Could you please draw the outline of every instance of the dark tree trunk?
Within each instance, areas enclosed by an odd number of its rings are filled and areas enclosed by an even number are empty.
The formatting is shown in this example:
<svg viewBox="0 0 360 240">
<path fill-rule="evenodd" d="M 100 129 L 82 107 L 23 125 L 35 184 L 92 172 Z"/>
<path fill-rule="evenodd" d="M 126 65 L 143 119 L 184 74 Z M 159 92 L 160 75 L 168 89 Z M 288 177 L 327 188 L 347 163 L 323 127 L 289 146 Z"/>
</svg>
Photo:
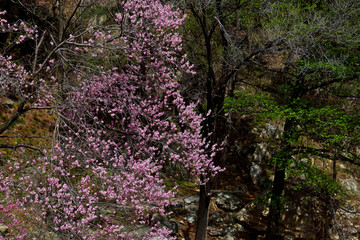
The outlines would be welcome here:
<svg viewBox="0 0 360 240">
<path fill-rule="evenodd" d="M 279 227 L 281 212 L 283 205 L 284 200 L 282 196 L 284 190 L 285 182 L 285 172 L 292 158 L 293 152 L 291 145 L 293 141 L 296 141 L 298 137 L 295 129 L 296 123 L 296 119 L 292 117 L 285 120 L 284 130 L 283 133 L 280 150 L 274 155 L 275 159 L 275 169 L 273 187 L 271 194 L 271 201 L 269 209 L 268 223 L 267 227 L 266 236 L 265 240 L 274 240 L 283 239 L 280 235 L 280 227 Z M 301 98 L 307 91 L 307 89 L 304 85 L 304 77 L 306 76 L 300 75 L 296 80 L 293 86 L 292 92 L 289 96 L 287 108 L 295 110 L 297 107 L 297 99 Z"/>
<path fill-rule="evenodd" d="M 223 109 L 226 90 L 228 83 L 231 78 L 227 76 L 234 73 L 229 72 L 228 61 L 228 48 L 229 44 L 226 38 L 224 26 L 224 17 L 222 4 L 222 0 L 215 0 L 215 8 L 218 21 L 215 25 L 208 21 L 205 13 L 207 8 L 202 8 L 201 11 L 196 11 L 193 5 L 190 4 L 190 9 L 198 23 L 201 29 L 204 38 L 206 62 L 207 62 L 206 95 L 206 99 L 207 107 L 206 112 L 211 111 L 211 113 L 206 120 L 206 124 L 203 129 L 204 138 L 209 139 L 209 133 L 213 133 L 209 140 L 210 146 L 214 144 L 218 144 L 222 141 L 228 142 L 229 131 L 226 131 L 226 125 L 229 120 L 225 118 Z M 200 193 L 199 208 L 197 217 L 196 240 L 202 240 L 206 239 L 207 233 L 208 217 L 208 213 L 210 201 L 210 189 L 219 187 L 220 185 L 221 176 L 219 175 L 209 182 L 200 186 Z M 221 43 L 224 48 L 223 52 L 222 71 L 222 77 L 215 75 L 213 50 L 212 45 L 214 33 L 216 29 L 220 29 Z M 224 150 L 217 153 L 217 154 L 214 160 L 214 164 L 224 168 L 228 147 L 224 145 Z"/>
<path fill-rule="evenodd" d="M 276 162 L 274 180 L 272 192 L 271 201 L 268 218 L 268 222 L 266 236 L 266 240 L 278 240 L 282 238 L 279 235 L 279 226 L 280 218 L 282 207 L 282 194 L 284 189 L 285 177 L 285 168 L 277 163 Z"/>
<path fill-rule="evenodd" d="M 290 160 L 291 160 L 293 154 L 292 153 L 291 142 L 294 137 L 294 127 L 295 123 L 294 119 L 288 119 L 285 123 L 284 130 L 283 134 L 282 147 L 274 156 L 276 158 L 275 167 L 274 179 L 273 186 L 271 193 L 271 201 L 269 209 L 268 222 L 267 227 L 266 236 L 265 240 L 279 240 L 283 238 L 280 235 L 280 222 L 281 212 L 283 208 L 283 204 L 284 200 L 282 195 L 284 190 L 285 182 L 285 172 Z"/>
<path fill-rule="evenodd" d="M 333 180 L 336 181 L 337 175 L 336 163 L 336 159 L 337 155 L 335 155 L 335 158 L 333 160 Z"/>
<path fill-rule="evenodd" d="M 197 217 L 197 223 L 195 240 L 205 240 L 207 235 L 208 217 L 210 198 L 211 198 L 209 190 L 209 183 L 207 183 L 203 185 L 200 185 L 200 195 L 198 212 Z"/>
</svg>

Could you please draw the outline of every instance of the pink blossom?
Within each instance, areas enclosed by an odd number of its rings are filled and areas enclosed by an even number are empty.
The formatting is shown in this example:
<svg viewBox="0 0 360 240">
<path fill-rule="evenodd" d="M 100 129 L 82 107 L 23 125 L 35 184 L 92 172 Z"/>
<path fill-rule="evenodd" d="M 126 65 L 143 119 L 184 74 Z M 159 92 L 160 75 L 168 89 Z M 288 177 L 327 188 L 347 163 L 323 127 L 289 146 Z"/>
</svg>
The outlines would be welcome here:
<svg viewBox="0 0 360 240">
<path fill-rule="evenodd" d="M 217 146 L 208 146 L 201 133 L 201 123 L 204 119 L 196 113 L 194 104 L 187 105 L 180 94 L 175 71 L 192 72 L 191 65 L 180 52 L 182 39 L 176 29 L 185 21 L 179 10 L 175 10 L 170 6 L 162 4 L 157 0 L 122 1 L 122 12 L 116 15 L 111 27 L 91 27 L 85 41 L 70 35 L 69 39 L 76 48 L 71 48 L 87 57 L 91 63 L 99 63 L 99 54 L 110 59 L 123 58 L 124 65 L 115 67 L 105 64 L 74 73 L 76 84 L 68 86 L 60 104 L 53 108 L 58 114 L 52 149 L 42 151 L 44 156 L 20 163 L 9 161 L 0 170 L 0 191 L 9 201 L 13 195 L 23 196 L 14 208 L 27 214 L 36 224 L 49 226 L 51 230 L 65 239 L 115 239 L 136 238 L 137 236 L 120 232 L 122 219 L 112 213 L 104 212 L 106 208 L 111 212 L 124 211 L 125 220 L 139 224 L 148 224 L 149 212 L 168 213 L 166 209 L 177 188 L 167 190 L 163 182 L 164 165 L 180 167 L 195 181 L 199 181 L 201 175 L 214 174 L 222 170 L 211 163 Z M 59 88 L 57 79 L 48 73 L 42 74 L 48 78 L 34 81 L 32 75 L 19 65 L 12 61 L 11 57 L 0 56 L 0 71 L 6 76 L 0 88 L 5 93 L 12 89 L 19 89 L 20 93 L 28 94 L 30 86 L 37 86 L 35 91 L 25 97 L 33 97 L 35 106 L 58 103 L 56 94 Z M 20 41 L 37 35 L 36 28 L 31 28 L 25 23 L 13 28 L 0 18 L 1 29 L 8 31 L 23 31 Z M 9 210 L 10 206 L 0 206 L 0 213 L 7 214 L 6 222 L 22 227 L 22 223 Z M 154 226 L 146 237 L 168 237 L 170 230 Z M 15 178 L 15 171 L 26 169 L 21 179 Z M 54 66 L 50 65 L 44 69 L 49 72 Z M 53 64 L 55 60 L 51 59 L 48 64 Z M 20 231 L 19 237 L 26 236 Z M 120 28 L 123 33 L 118 37 Z"/>
</svg>

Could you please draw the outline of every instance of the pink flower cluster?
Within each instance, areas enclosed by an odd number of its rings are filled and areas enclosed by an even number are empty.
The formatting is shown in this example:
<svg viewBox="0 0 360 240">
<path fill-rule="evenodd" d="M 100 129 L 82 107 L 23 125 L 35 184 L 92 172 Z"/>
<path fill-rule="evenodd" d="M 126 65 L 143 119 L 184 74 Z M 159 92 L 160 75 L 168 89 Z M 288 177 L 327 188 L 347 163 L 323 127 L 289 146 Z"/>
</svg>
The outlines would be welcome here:
<svg viewBox="0 0 360 240">
<path fill-rule="evenodd" d="M 1 171 L 0 174 L 0 192 L 2 193 L 2 197 L 0 203 L 0 224 L 4 224 L 6 226 L 11 229 L 11 233 L 5 238 L 10 240 L 17 239 L 22 239 L 26 238 L 27 234 L 27 230 L 22 227 L 23 223 L 13 212 L 19 213 L 18 214 L 22 212 L 21 207 L 22 203 L 18 200 L 12 200 L 13 191 L 11 191 L 11 188 L 15 182 L 14 180 L 15 174 L 9 175 Z M 0 239 L 6 239 L 2 236 L 0 236 Z"/>
<path fill-rule="evenodd" d="M 31 101 L 34 106 L 46 105 L 49 98 L 52 99 L 52 96 L 49 95 L 49 87 L 45 85 L 45 80 L 42 78 L 34 78 L 33 73 L 25 69 L 18 61 L 14 61 L 13 57 L 5 52 L 0 52 L 0 97 L 4 97 L 15 96 L 23 100 Z M 38 33 L 37 26 L 32 27 L 22 21 L 11 24 L 5 19 L 1 17 L 7 13 L 3 10 L 0 14 L 0 33 L 5 33 L 7 32 L 12 33 L 9 37 L 10 44 L 14 44 L 17 45 L 22 43 L 26 40 L 33 40 L 38 37 Z"/>
<path fill-rule="evenodd" d="M 175 195 L 175 189 L 167 190 L 162 178 L 168 174 L 184 174 L 201 184 L 199 176 L 206 176 L 210 173 L 215 174 L 222 170 L 211 163 L 217 146 L 208 146 L 201 134 L 201 123 L 203 118 L 196 113 L 194 104 L 186 105 L 179 92 L 176 71 L 192 73 L 191 66 L 181 54 L 181 37 L 176 31 L 184 20 L 179 11 L 156 0 L 133 0 L 122 2 L 123 12 L 117 14 L 113 26 L 93 28 L 92 37 L 85 42 L 77 44 L 75 51 L 91 54 L 95 60 L 99 54 L 109 54 L 102 59 L 109 59 L 109 63 L 119 62 L 111 66 L 101 65 L 94 71 L 85 70 L 77 73 L 79 85 L 73 87 L 66 97 L 67 106 L 61 110 L 57 127 L 59 131 L 56 136 L 52 150 L 43 152 L 44 156 L 30 161 L 21 161 L 20 166 L 26 174 L 3 187 L 0 191 L 19 194 L 19 207 L 29 218 L 35 215 L 34 219 L 65 239 L 126 239 L 139 238 L 130 231 L 140 224 L 150 224 L 152 212 L 167 214 L 166 207 L 170 204 L 169 199 Z M 155 224 L 144 239 L 155 237 L 168 237 L 170 231 Z M 24 82 L 29 74 L 14 67 L 14 74 L 23 74 Z M 6 63 L 11 60 L 3 57 L 3 72 L 9 72 Z M 15 171 L 15 163 L 9 163 L 11 172 Z M 74 43 L 78 40 L 72 35 L 70 43 Z"/>
<path fill-rule="evenodd" d="M 36 25 L 33 29 L 33 27 L 29 27 L 25 22 L 21 21 L 20 21 L 18 25 L 17 23 L 11 24 L 5 19 L 1 17 L 1 16 L 6 14 L 6 11 L 1 11 L 0 13 L 0 31 L 3 33 L 8 32 L 12 32 L 12 33 L 16 32 L 20 33 L 15 40 L 15 44 L 19 44 L 28 38 L 34 39 L 34 37 L 38 35 L 37 34 Z"/>
</svg>

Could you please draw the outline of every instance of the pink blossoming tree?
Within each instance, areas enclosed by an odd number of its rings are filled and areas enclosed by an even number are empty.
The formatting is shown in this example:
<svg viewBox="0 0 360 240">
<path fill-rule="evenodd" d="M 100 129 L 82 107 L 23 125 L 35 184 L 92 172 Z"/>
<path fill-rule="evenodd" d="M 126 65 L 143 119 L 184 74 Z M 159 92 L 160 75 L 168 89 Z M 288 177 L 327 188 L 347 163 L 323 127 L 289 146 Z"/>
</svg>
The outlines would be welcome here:
<svg viewBox="0 0 360 240">
<path fill-rule="evenodd" d="M 0 189 L 1 193 L 0 214 L 3 222 L 12 229 L 7 239 L 41 238 L 41 229 L 55 234 L 62 239 L 129 239 L 138 237 L 134 231 L 139 224 L 151 224 L 151 213 L 158 212 L 165 215 L 170 198 L 174 196 L 175 189 L 167 190 L 163 180 L 164 175 L 181 170 L 200 183 L 199 177 L 217 173 L 219 169 L 211 162 L 217 146 L 208 146 L 201 134 L 202 117 L 196 114 L 193 104 L 187 105 L 179 94 L 176 74 L 193 74 L 185 56 L 181 55 L 181 37 L 176 31 L 184 20 L 179 11 L 156 0 L 133 0 L 121 2 L 121 13 L 116 14 L 114 21 L 105 26 L 94 26 L 79 34 L 70 35 L 62 42 L 50 42 L 54 49 L 40 66 L 45 72 L 51 72 L 54 62 L 50 56 L 67 45 L 67 51 L 75 52 L 86 59 L 87 65 L 67 61 L 73 70 L 74 84 L 64 92 L 60 93 L 56 90 L 57 78 L 49 74 L 47 79 L 37 80 L 36 91 L 25 91 L 26 87 L 34 83 L 34 70 L 30 74 L 20 65 L 14 64 L 9 56 L 0 56 L 1 72 L 0 80 L 2 96 L 6 96 L 9 88 L 17 88 L 17 95 L 23 96 L 24 108 L 56 108 L 58 114 L 52 148 L 42 152 L 42 156 L 29 159 L 12 159 L 2 166 L 0 172 Z M 13 32 L 23 31 L 29 35 L 19 35 L 18 44 L 28 38 L 33 38 L 39 42 L 36 30 L 32 30 L 21 23 L 22 30 L 13 25 L 0 27 Z M 142 238 L 168 237 L 170 231 L 153 223 L 151 231 Z M 64 60 L 70 60 L 63 54 Z"/>
</svg>

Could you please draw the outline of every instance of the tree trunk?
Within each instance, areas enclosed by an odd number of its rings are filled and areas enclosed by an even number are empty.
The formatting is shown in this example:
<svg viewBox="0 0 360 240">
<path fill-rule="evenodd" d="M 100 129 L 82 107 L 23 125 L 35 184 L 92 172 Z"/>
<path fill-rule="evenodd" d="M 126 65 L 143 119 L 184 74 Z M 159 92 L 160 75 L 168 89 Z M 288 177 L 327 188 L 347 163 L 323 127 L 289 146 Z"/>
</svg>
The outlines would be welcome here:
<svg viewBox="0 0 360 240">
<path fill-rule="evenodd" d="M 284 165 L 280 167 L 278 163 L 276 163 L 274 180 L 272 193 L 270 206 L 266 236 L 265 240 L 277 240 L 281 239 L 280 235 L 279 234 L 279 228 L 280 216 L 282 208 L 282 194 L 284 189 L 285 177 L 285 170 Z"/>
<path fill-rule="evenodd" d="M 265 240 L 278 240 L 283 238 L 280 235 L 280 228 L 279 226 L 282 208 L 283 208 L 283 194 L 285 183 L 285 171 L 290 159 L 292 158 L 292 153 L 291 142 L 294 137 L 294 119 L 288 119 L 285 123 L 283 135 L 282 146 L 279 152 L 273 156 L 276 157 L 274 178 L 273 187 L 271 194 L 271 201 L 269 209 L 268 222 L 267 227 L 266 236 Z"/>
<path fill-rule="evenodd" d="M 336 159 L 337 155 L 335 155 L 335 157 L 333 161 L 333 180 L 336 181 L 337 175 L 336 163 Z"/>
<path fill-rule="evenodd" d="M 205 183 L 207 184 L 200 185 L 200 193 L 199 206 L 197 216 L 197 223 L 195 240 L 206 240 L 207 235 L 208 217 L 209 208 L 210 200 L 209 183 Z"/>
</svg>

